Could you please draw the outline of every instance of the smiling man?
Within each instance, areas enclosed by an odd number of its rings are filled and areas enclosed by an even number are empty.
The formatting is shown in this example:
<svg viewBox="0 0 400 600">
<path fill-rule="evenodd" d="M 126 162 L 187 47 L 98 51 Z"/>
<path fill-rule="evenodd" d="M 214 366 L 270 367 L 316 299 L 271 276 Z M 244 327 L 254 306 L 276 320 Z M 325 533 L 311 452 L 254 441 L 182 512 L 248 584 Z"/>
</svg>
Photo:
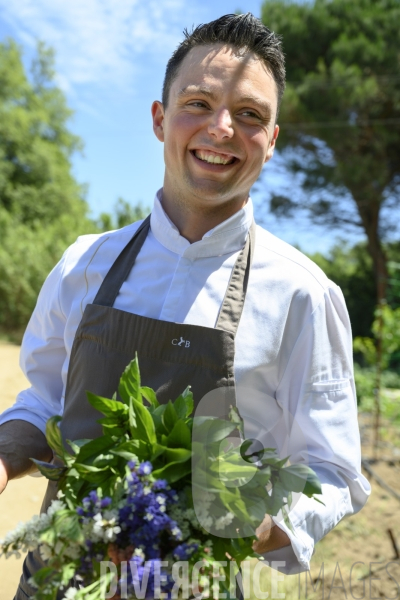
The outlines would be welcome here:
<svg viewBox="0 0 400 600">
<path fill-rule="evenodd" d="M 268 65 L 253 53 L 223 43 L 194 46 L 186 56 L 172 82 L 167 76 L 164 88 L 163 103 L 154 102 L 152 109 L 155 135 L 164 143 L 166 167 L 163 190 L 163 207 L 182 235 L 191 242 L 200 240 L 205 233 L 243 208 L 248 200 L 249 190 L 258 177 L 264 164 L 272 157 L 279 129 L 276 123 L 278 99 L 277 85 Z"/>
<path fill-rule="evenodd" d="M 100 436 L 99 416 L 86 401 L 85 389 L 106 397 L 113 394 L 125 365 L 138 353 L 143 384 L 154 388 L 161 403 L 177 395 L 190 383 L 197 406 L 209 394 L 221 390 L 244 416 L 247 436 L 259 439 L 265 447 L 273 445 L 294 463 L 310 464 L 322 482 L 322 504 L 300 495 L 291 507 L 290 516 L 294 533 L 278 518 L 265 516 L 254 548 L 270 561 L 280 561 L 279 569 L 290 574 L 308 569 L 315 543 L 345 516 L 361 509 L 369 493 L 369 484 L 360 471 L 360 448 L 352 365 L 351 331 L 342 293 L 310 260 L 254 223 L 250 190 L 265 163 L 272 158 L 279 131 L 277 115 L 285 84 L 284 59 L 279 38 L 252 15 L 227 15 L 187 33 L 167 65 L 162 101 L 152 103 L 154 133 L 165 146 L 165 185 L 157 192 L 151 217 L 117 231 L 79 238 L 65 253 L 44 284 L 23 341 L 21 364 L 32 386 L 19 394 L 16 404 L 3 414 L 0 429 L 0 491 L 12 479 L 34 471 L 29 457 L 47 460 L 51 454 L 43 434 L 48 417 L 63 413 L 61 428 L 65 440 Z M 21 600 L 33 593 L 27 579 L 42 564 L 38 553 L 28 553 L 16 599 Z M 47 507 L 57 490 L 49 485 L 43 508 Z"/>
</svg>

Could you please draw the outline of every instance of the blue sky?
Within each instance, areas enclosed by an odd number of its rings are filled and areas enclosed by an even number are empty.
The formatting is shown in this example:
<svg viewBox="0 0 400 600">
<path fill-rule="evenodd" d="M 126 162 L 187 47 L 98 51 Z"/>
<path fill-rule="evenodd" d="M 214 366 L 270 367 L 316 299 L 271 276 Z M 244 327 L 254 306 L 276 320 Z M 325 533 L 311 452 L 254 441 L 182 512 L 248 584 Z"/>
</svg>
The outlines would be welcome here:
<svg viewBox="0 0 400 600">
<path fill-rule="evenodd" d="M 163 185 L 163 148 L 153 135 L 149 108 L 153 100 L 160 99 L 163 76 L 166 63 L 173 50 L 182 38 L 182 28 L 211 20 L 237 9 L 260 16 L 261 0 L 105 0 L 0 0 L 0 41 L 10 35 L 22 45 L 27 63 L 34 52 L 37 40 L 41 39 L 56 50 L 57 82 L 67 96 L 68 104 L 75 112 L 70 128 L 84 139 L 84 156 L 74 156 L 74 173 L 79 181 L 88 184 L 87 198 L 94 217 L 103 211 L 111 211 L 119 195 L 132 203 L 140 202 L 151 207 L 155 191 Z M 327 251 L 335 237 L 300 220 L 294 222 L 279 222 L 268 215 L 263 224 L 276 235 L 309 251 Z M 278 161 L 275 157 L 266 167 L 265 180 L 268 187 L 276 187 L 284 183 Z M 268 194 L 260 184 L 253 196 L 259 217 L 267 203 Z"/>
</svg>

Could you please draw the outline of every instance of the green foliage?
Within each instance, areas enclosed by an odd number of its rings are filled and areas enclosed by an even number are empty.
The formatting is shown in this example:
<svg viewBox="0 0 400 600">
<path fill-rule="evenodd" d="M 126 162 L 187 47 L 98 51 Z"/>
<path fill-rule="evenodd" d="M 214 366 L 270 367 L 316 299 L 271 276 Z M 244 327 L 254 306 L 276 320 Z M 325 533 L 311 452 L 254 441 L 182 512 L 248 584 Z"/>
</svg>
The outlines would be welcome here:
<svg viewBox="0 0 400 600">
<path fill-rule="evenodd" d="M 122 198 L 119 198 L 114 206 L 114 214 L 102 213 L 98 219 L 96 224 L 100 231 L 109 231 L 123 227 L 139 220 L 143 220 L 149 214 L 150 210 L 142 206 L 140 203 L 136 205 L 132 205 Z"/>
<path fill-rule="evenodd" d="M 71 155 L 82 146 L 80 139 L 68 131 L 67 122 L 71 115 L 62 93 L 53 83 L 53 52 L 40 43 L 32 68 L 32 76 L 30 81 L 24 71 L 19 48 L 13 41 L 0 44 L 0 297 L 0 330 L 7 332 L 23 330 L 35 304 L 37 295 L 45 277 L 60 257 L 66 246 L 74 241 L 78 233 L 88 232 L 93 226 L 86 217 L 87 206 L 83 198 L 84 188 L 76 183 L 71 171 Z"/>
<path fill-rule="evenodd" d="M 374 282 L 372 261 L 366 248 L 366 244 L 361 243 L 351 247 L 342 240 L 331 249 L 328 256 L 324 256 L 318 253 L 309 256 L 324 272 L 327 276 L 341 288 L 346 301 L 354 336 L 370 336 L 376 303 L 376 294 Z"/>
<path fill-rule="evenodd" d="M 78 184 L 72 174 L 71 159 L 74 152 L 81 150 L 83 142 L 69 131 L 68 124 L 72 111 L 67 107 L 64 95 L 54 82 L 54 52 L 39 42 L 29 78 L 23 67 L 20 48 L 12 41 L 0 44 L 0 291 L 0 333 L 19 340 L 33 310 L 40 289 L 46 276 L 60 258 L 66 247 L 75 241 L 78 235 L 120 227 L 144 217 L 146 211 L 140 206 L 132 207 L 120 198 L 115 209 L 115 215 L 102 215 L 98 224 L 87 218 L 88 206 L 84 199 L 85 187 Z"/>
<path fill-rule="evenodd" d="M 400 393 L 400 373 L 388 370 L 382 372 L 381 381 L 382 386 L 380 396 L 380 408 L 382 417 L 396 424 L 400 424 L 400 407 L 399 403 Z M 356 364 L 354 372 L 355 374 L 355 381 L 357 393 L 357 402 L 361 411 L 373 413 L 376 410 L 374 393 L 376 382 L 376 370 L 370 367 L 363 368 Z"/>
<path fill-rule="evenodd" d="M 387 305 L 384 305 L 375 311 L 375 319 L 372 326 L 372 330 L 376 341 L 380 334 L 380 324 L 382 319 L 382 369 L 386 371 L 392 360 L 397 361 L 400 357 L 400 308 L 394 309 Z M 371 365 L 375 365 L 377 360 L 376 342 L 372 339 L 368 337 L 356 337 L 353 343 L 354 351 L 363 355 L 367 363 Z"/>
<path fill-rule="evenodd" d="M 4 333 L 14 333 L 17 338 L 26 326 L 36 302 L 38 294 L 46 276 L 60 258 L 66 247 L 76 239 L 78 233 L 87 233 L 94 228 L 87 219 L 71 214 L 63 213 L 52 223 L 34 226 L 23 223 L 13 215 L 0 206 L 0 331 Z"/>
<path fill-rule="evenodd" d="M 216 494 L 212 515 L 223 516 L 228 510 L 232 515 L 232 534 L 224 536 L 234 558 L 254 554 L 251 548 L 256 529 L 266 514 L 276 515 L 291 499 L 292 491 L 301 492 L 310 497 L 321 493 L 320 483 L 314 472 L 305 465 L 286 465 L 287 459 L 278 458 L 275 450 L 269 448 L 257 453 L 257 467 L 253 463 L 250 439 L 236 446 L 225 438 L 242 426 L 235 411 L 231 412 L 232 422 L 210 417 L 192 417 L 193 397 L 188 387 L 174 402 L 158 406 L 154 391 L 141 385 L 137 356 L 124 371 L 118 388 L 121 400 L 107 399 L 88 393 L 88 401 L 105 416 L 101 419 L 104 434 L 97 439 L 76 441 L 71 444 L 72 452 L 64 448 L 58 424 L 61 418 L 56 416 L 49 420 L 46 432 L 48 442 L 62 465 L 57 467 L 35 460 L 38 469 L 49 479 L 58 480 L 58 487 L 63 492 L 68 508 L 72 511 L 90 491 L 101 487 L 101 494 L 113 496 L 125 485 L 126 460 L 149 461 L 153 464 L 153 477 L 167 480 L 177 490 Z M 218 544 L 219 536 L 209 532 L 210 538 Z M 271 485 L 271 495 L 266 493 L 267 484 Z M 286 522 L 291 526 L 286 514 Z"/>
<path fill-rule="evenodd" d="M 374 263 L 374 271 L 379 299 L 384 297 L 386 276 L 385 259 L 380 240 L 381 233 L 397 230 L 398 224 L 400 157 L 400 90 L 398 42 L 398 24 L 400 20 L 400 5 L 398 0 L 319 0 L 297 3 L 284 0 L 265 0 L 262 9 L 262 21 L 283 37 L 283 47 L 286 58 L 288 84 L 281 110 L 279 146 L 288 169 L 301 175 L 300 193 L 291 191 L 273 199 L 271 207 L 279 214 L 294 215 L 298 209 L 306 209 L 314 222 L 343 227 L 351 225 L 364 231 L 368 240 L 368 248 Z M 382 216 L 386 206 L 386 221 Z"/>
<path fill-rule="evenodd" d="M 70 158 L 74 152 L 82 147 L 81 140 L 67 129 L 67 122 L 73 112 L 67 108 L 63 93 L 53 83 L 53 52 L 42 44 L 38 45 L 37 56 L 32 65 L 32 81 L 29 80 L 23 68 L 20 50 L 14 42 L 10 41 L 0 46 L 0 205 L 19 222 L 34 227 L 52 223 L 63 213 L 73 214 L 82 219 L 87 209 L 83 201 L 83 189 L 76 182 L 71 172 Z"/>
</svg>

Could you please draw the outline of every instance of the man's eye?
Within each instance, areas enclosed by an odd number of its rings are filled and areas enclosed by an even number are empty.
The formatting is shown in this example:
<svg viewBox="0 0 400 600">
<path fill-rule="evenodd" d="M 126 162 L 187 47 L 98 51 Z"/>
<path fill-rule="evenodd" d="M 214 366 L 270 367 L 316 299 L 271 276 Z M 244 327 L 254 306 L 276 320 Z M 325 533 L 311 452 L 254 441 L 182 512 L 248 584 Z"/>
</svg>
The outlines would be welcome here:
<svg viewBox="0 0 400 600">
<path fill-rule="evenodd" d="M 198 101 L 193 101 L 189 103 L 189 106 L 199 107 L 202 108 L 206 107 L 206 104 L 204 102 Z"/>
<path fill-rule="evenodd" d="M 261 117 L 256 113 L 254 112 L 249 110 L 245 110 L 240 113 L 241 116 L 257 118 L 259 119 Z"/>
</svg>

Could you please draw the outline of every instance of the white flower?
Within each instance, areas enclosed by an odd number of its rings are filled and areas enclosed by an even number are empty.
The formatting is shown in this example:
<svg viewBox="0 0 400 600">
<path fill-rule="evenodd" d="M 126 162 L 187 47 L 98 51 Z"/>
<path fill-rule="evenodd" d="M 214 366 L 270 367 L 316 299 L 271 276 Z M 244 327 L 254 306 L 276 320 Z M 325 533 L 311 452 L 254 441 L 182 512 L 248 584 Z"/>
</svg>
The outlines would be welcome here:
<svg viewBox="0 0 400 600">
<path fill-rule="evenodd" d="M 200 520 L 200 517 L 199 519 L 201 523 L 201 526 L 206 529 L 210 529 L 211 528 L 213 524 L 213 520 L 211 516 L 206 516 L 208 517 L 205 517 Z"/>
<path fill-rule="evenodd" d="M 171 531 L 171 532 L 173 536 L 178 538 L 179 537 L 182 535 L 180 530 L 179 527 L 174 527 Z"/>
<path fill-rule="evenodd" d="M 80 547 L 76 544 L 71 544 L 65 549 L 64 554 L 68 557 L 74 560 L 78 559 L 80 557 L 81 551 Z"/>
<path fill-rule="evenodd" d="M 233 521 L 234 516 L 232 513 L 228 512 L 225 516 L 219 517 L 215 522 L 215 526 L 216 530 L 222 530 Z"/>
<path fill-rule="evenodd" d="M 74 588 L 69 588 L 65 594 L 63 600 L 73 600 L 76 596 L 78 592 L 78 589 Z"/>
<path fill-rule="evenodd" d="M 47 511 L 47 515 L 51 517 L 58 511 L 66 508 L 66 507 L 65 503 L 60 500 L 53 500 L 50 506 Z"/>
<path fill-rule="evenodd" d="M 39 551 L 41 558 L 45 561 L 49 560 L 52 556 L 52 551 L 50 547 L 46 544 L 43 544 L 39 546 Z"/>
<path fill-rule="evenodd" d="M 54 550 L 55 554 L 60 554 L 64 547 L 65 543 L 61 541 L 57 541 L 55 545 Z"/>
<path fill-rule="evenodd" d="M 145 495 L 147 495 L 151 493 L 151 488 L 149 486 L 145 486 L 143 489 L 144 496 Z"/>
<path fill-rule="evenodd" d="M 164 496 L 159 495 L 156 497 L 156 501 L 160 504 L 162 505 L 165 504 L 166 500 Z"/>
</svg>

